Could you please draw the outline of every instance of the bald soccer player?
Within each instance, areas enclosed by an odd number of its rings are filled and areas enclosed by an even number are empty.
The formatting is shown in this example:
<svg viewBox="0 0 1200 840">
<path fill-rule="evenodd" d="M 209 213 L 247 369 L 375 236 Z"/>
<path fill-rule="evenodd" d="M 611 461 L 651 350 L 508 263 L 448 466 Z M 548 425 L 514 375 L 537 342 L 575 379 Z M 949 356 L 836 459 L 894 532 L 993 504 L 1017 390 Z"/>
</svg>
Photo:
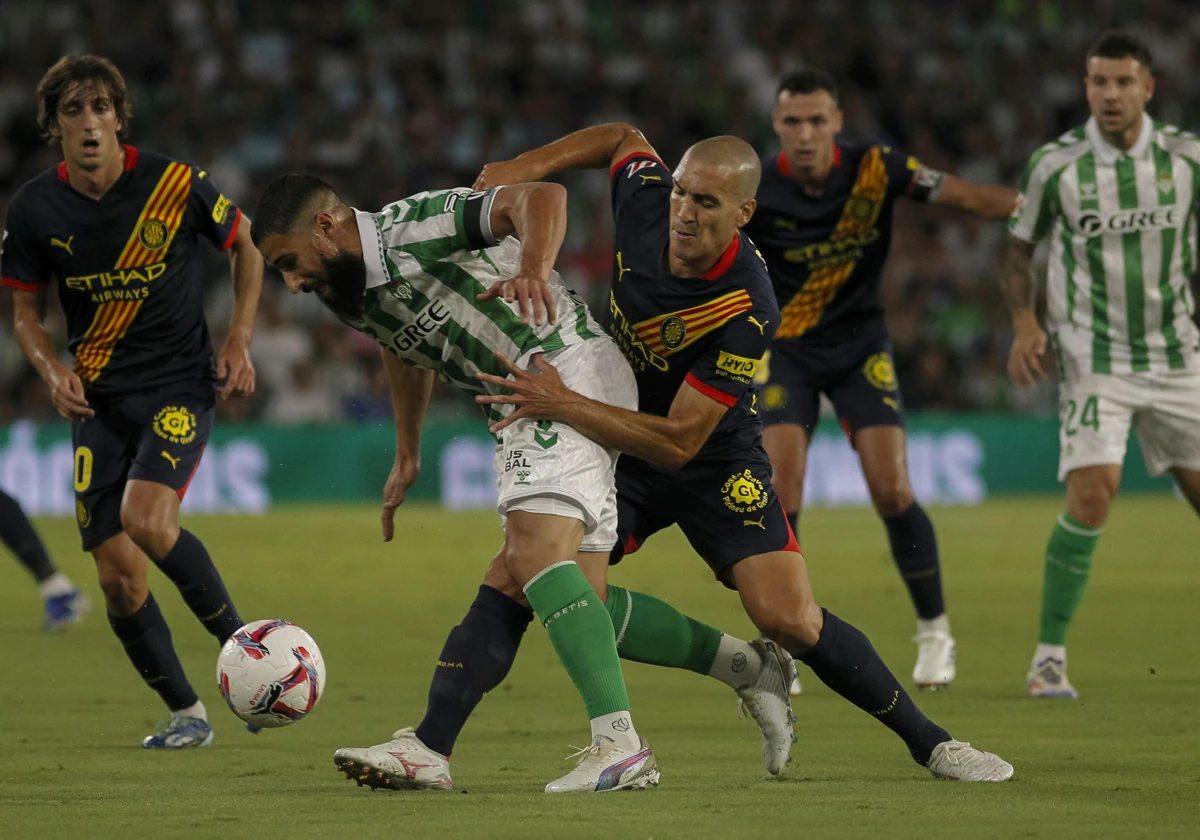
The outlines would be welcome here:
<svg viewBox="0 0 1200 840">
<path fill-rule="evenodd" d="M 639 412 L 601 404 L 567 388 L 554 365 L 537 356 L 531 373 L 501 358 L 510 376 L 478 375 L 488 385 L 507 387 L 511 396 L 478 396 L 480 404 L 514 406 L 511 414 L 491 427 L 494 433 L 523 418 L 565 423 L 601 444 L 624 452 L 617 466 L 618 543 L 610 562 L 634 552 L 653 534 L 676 523 L 722 584 L 737 590 L 748 615 L 763 633 L 811 668 L 830 688 L 889 727 L 903 739 L 914 759 L 940 778 L 998 782 L 1012 777 L 1013 767 L 998 757 L 956 740 L 920 712 L 861 632 L 815 604 L 802 555 L 771 484 L 770 466 L 762 445 L 752 377 L 774 333 L 780 315 L 763 260 L 739 229 L 752 217 L 761 168 L 753 148 L 736 137 L 717 137 L 691 147 L 672 174 L 636 128 L 612 123 L 580 131 L 512 160 L 486 166 L 475 189 L 537 180 L 568 168 L 609 168 L 617 250 L 605 324 L 634 370 L 639 390 Z M 679 621 L 648 628 L 658 614 L 592 569 L 586 571 L 614 619 L 621 657 L 705 672 L 706 651 L 720 642 Z M 465 723 L 463 696 L 478 701 L 468 668 L 439 669 L 426 718 Z M 657 639 L 636 653 L 624 647 L 625 638 Z M 519 586 L 493 579 L 493 586 L 516 600 Z M 507 636 L 519 640 L 522 628 L 515 625 Z"/>
</svg>

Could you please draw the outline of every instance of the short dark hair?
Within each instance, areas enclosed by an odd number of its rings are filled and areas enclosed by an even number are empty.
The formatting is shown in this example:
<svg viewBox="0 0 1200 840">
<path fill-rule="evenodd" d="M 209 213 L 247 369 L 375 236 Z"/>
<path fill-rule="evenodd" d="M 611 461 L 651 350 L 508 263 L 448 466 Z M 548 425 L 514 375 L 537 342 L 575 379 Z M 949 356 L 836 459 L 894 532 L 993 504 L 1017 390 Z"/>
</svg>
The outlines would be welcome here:
<svg viewBox="0 0 1200 840">
<path fill-rule="evenodd" d="M 835 104 L 839 103 L 839 94 L 837 84 L 832 75 L 826 71 L 816 68 L 808 68 L 803 70 L 786 73 L 780 78 L 776 92 L 776 100 L 782 93 L 799 94 L 808 94 L 823 90 L 829 93 Z"/>
<path fill-rule="evenodd" d="M 38 123 L 42 136 L 52 145 L 59 142 L 61 138 L 57 120 L 58 107 L 62 97 L 73 84 L 96 81 L 105 86 L 112 101 L 115 114 L 120 123 L 119 136 L 124 136 L 132 116 L 132 109 L 125 80 L 117 67 L 109 60 L 100 56 L 86 54 L 82 55 L 68 55 L 61 58 L 47 71 L 39 82 L 36 91 L 39 100 Z"/>
<path fill-rule="evenodd" d="M 251 238 L 257 248 L 266 237 L 273 235 L 285 235 L 293 229 L 302 211 L 319 197 L 333 198 L 340 201 L 340 197 L 331 185 L 316 176 L 294 173 L 285 175 L 271 182 L 262 194 L 253 217 Z"/>
<path fill-rule="evenodd" d="M 1132 34 L 1122 30 L 1111 29 L 1102 33 L 1091 46 L 1086 55 L 1086 60 L 1096 57 L 1115 59 L 1126 58 L 1133 58 L 1145 67 L 1149 72 L 1153 73 L 1153 66 L 1152 57 L 1149 49 L 1144 42 Z"/>
</svg>

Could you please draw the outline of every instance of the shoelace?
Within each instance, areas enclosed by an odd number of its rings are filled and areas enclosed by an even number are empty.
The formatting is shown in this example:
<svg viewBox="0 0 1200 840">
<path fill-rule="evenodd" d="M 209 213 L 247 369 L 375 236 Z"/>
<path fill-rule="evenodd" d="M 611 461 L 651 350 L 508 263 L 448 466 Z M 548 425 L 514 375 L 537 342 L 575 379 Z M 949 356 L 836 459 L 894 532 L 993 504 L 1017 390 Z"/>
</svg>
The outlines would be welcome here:
<svg viewBox="0 0 1200 840">
<path fill-rule="evenodd" d="M 960 742 L 952 746 L 947 747 L 944 753 L 951 764 L 958 767 L 962 764 L 958 755 L 970 747 L 970 742 Z"/>
<path fill-rule="evenodd" d="M 579 748 L 574 745 L 570 745 L 570 748 L 577 751 L 563 759 L 569 761 L 578 758 L 577 765 L 593 755 L 599 756 L 601 751 L 601 746 L 598 738 L 588 746 L 583 748 Z"/>
<path fill-rule="evenodd" d="M 196 721 L 200 720 L 199 718 L 187 717 L 181 717 L 171 716 L 165 723 L 161 724 L 156 733 L 156 736 L 161 736 L 174 729 L 178 724 L 189 725 Z"/>
</svg>

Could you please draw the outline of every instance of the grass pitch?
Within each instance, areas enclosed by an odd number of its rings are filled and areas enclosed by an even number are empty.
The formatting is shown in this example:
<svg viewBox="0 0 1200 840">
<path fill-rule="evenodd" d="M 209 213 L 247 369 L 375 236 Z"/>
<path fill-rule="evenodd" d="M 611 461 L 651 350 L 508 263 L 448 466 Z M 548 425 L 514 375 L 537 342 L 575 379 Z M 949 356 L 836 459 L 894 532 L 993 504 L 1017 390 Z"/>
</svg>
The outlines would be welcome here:
<svg viewBox="0 0 1200 840">
<path fill-rule="evenodd" d="M 508 682 L 486 698 L 458 744 L 453 765 L 458 793 L 372 793 L 335 774 L 333 749 L 376 743 L 420 719 L 432 663 L 447 632 L 464 613 L 500 537 L 496 516 L 406 506 L 399 515 L 396 543 L 382 545 L 374 506 L 290 508 L 261 517 L 194 517 L 186 524 L 208 544 L 246 620 L 280 616 L 312 632 L 328 663 L 328 690 L 310 719 L 290 728 L 251 737 L 222 705 L 212 677 L 217 649 L 156 571 L 152 582 L 188 671 L 216 724 L 215 748 L 172 754 L 142 752 L 138 743 L 162 718 L 157 698 L 136 678 L 99 610 L 61 636 L 40 633 L 40 600 L 16 563 L 0 558 L 0 838 L 255 837 L 618 837 L 623 838 L 1200 837 L 1200 743 L 1194 711 L 1200 687 L 1200 577 L 1196 521 L 1183 502 L 1160 496 L 1119 499 L 1097 552 L 1090 589 L 1072 633 L 1071 676 L 1084 697 L 1079 703 L 1025 699 L 1022 681 L 1034 643 L 1044 544 L 1061 500 L 996 501 L 979 508 L 935 509 L 951 617 L 959 644 L 959 676 L 952 690 L 918 698 L 925 711 L 956 735 L 1006 756 L 1016 767 L 1016 780 L 1000 785 L 939 784 L 910 760 L 899 739 L 801 671 L 806 693 L 796 703 L 800 741 L 783 778 L 765 776 L 754 723 L 735 717 L 732 691 L 695 675 L 627 663 L 626 671 L 638 727 L 653 743 L 664 777 L 659 790 L 601 796 L 549 797 L 540 788 L 569 767 L 561 759 L 588 737 L 582 706 L 539 627 L 532 627 Z M 812 510 L 803 519 L 806 552 L 819 601 L 864 630 L 906 685 L 915 655 L 912 610 L 887 553 L 883 528 L 869 510 Z M 734 595 L 717 585 L 677 532 L 657 536 L 613 572 L 614 582 L 652 593 L 731 633 L 752 633 Z M 73 522 L 54 519 L 39 524 L 60 565 L 100 600 L 88 557 L 79 552 Z"/>
</svg>

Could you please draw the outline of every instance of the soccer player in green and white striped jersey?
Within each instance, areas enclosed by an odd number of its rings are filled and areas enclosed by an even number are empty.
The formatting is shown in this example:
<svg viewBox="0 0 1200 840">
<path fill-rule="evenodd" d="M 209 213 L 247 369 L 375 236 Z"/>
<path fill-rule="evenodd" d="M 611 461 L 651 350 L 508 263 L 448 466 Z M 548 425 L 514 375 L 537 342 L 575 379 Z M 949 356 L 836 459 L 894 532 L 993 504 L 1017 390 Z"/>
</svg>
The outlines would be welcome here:
<svg viewBox="0 0 1200 840">
<path fill-rule="evenodd" d="M 551 271 L 566 229 L 565 190 L 554 184 L 519 184 L 480 191 L 455 189 L 417 194 L 370 214 L 345 206 L 328 183 L 293 174 L 271 184 L 258 204 L 252 237 L 268 263 L 281 271 L 291 292 L 314 292 L 344 322 L 381 343 L 396 416 L 398 453 L 384 492 L 384 540 L 392 538 L 394 512 L 417 477 L 420 434 L 434 373 L 472 396 L 505 391 L 476 379 L 478 373 L 507 374 L 495 354 L 513 358 L 524 371 L 540 353 L 575 389 L 602 403 L 637 410 L 634 375 L 619 348 Z M 385 745 L 337 750 L 335 764 L 361 783 L 390 789 L 451 788 L 448 757 L 461 726 L 485 693 L 502 682 L 532 613 L 515 600 L 523 593 L 541 619 L 588 709 L 593 738 L 574 771 L 547 786 L 547 792 L 596 791 L 656 785 L 659 774 L 653 755 L 632 726 L 611 612 L 596 591 L 605 591 L 609 554 L 617 537 L 616 450 L 590 440 L 570 425 L 521 418 L 500 432 L 495 464 L 499 479 L 499 510 L 505 519 L 505 542 L 466 617 L 451 633 L 440 656 L 430 695 L 430 710 L 418 728 L 400 730 Z M 738 688 L 748 657 L 760 658 L 755 647 L 687 618 L 666 603 L 639 594 L 639 610 L 648 618 L 631 627 L 627 615 L 620 631 L 627 643 L 670 627 L 692 628 L 720 644 L 701 671 Z M 776 682 L 783 700 L 755 718 L 776 751 L 790 751 L 792 731 L 785 689 L 791 673 L 790 658 L 781 653 Z M 662 639 L 638 661 L 697 670 L 694 646 Z M 489 423 L 509 416 L 511 406 L 491 406 Z"/>
<path fill-rule="evenodd" d="M 1060 480 L 1067 483 L 1067 507 L 1055 526 L 1047 548 L 1039 641 L 1026 682 L 1031 696 L 1077 698 L 1066 674 L 1066 633 L 1086 587 L 1095 546 L 1119 484 L 1130 426 L 1137 430 L 1148 471 L 1155 476 L 1169 471 L 1194 508 L 1200 513 L 1200 335 L 1193 320 L 1194 304 L 1190 283 L 1196 269 L 1196 214 L 1200 207 L 1200 139 L 1171 125 L 1154 121 L 1144 110 L 1154 91 L 1151 57 L 1145 45 L 1126 33 L 1111 30 L 1100 37 L 1087 54 L 1085 84 L 1091 115 L 1088 122 L 1040 148 L 1029 162 L 1021 188 L 1022 199 L 1010 220 L 1010 238 L 1001 278 L 1016 333 L 1009 360 L 1010 377 L 1024 387 L 1043 375 L 1040 359 L 1048 340 L 1035 315 L 1030 259 L 1038 241 L 1049 239 L 1046 328 L 1057 359 L 1060 382 Z"/>
</svg>

